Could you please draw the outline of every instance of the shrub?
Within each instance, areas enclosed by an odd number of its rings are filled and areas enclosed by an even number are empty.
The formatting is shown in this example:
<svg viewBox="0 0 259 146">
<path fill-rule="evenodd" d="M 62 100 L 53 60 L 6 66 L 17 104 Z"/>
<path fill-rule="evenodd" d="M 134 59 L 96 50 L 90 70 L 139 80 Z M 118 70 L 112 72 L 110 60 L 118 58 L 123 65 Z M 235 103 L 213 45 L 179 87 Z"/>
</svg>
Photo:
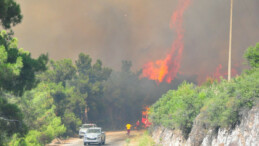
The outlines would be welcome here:
<svg viewBox="0 0 259 146">
<path fill-rule="evenodd" d="M 153 105 L 151 109 L 151 113 L 150 117 L 153 123 L 157 125 L 162 125 L 166 127 L 172 128 L 181 129 L 186 136 L 187 136 L 191 129 L 193 122 L 194 118 L 199 114 L 199 110 L 203 104 L 203 100 L 205 96 L 203 92 L 199 93 L 197 88 L 192 84 L 191 84 L 184 82 L 178 87 L 178 90 L 170 90 L 164 95 L 163 95 L 161 99 Z"/>
<path fill-rule="evenodd" d="M 247 60 L 249 64 L 252 68 L 258 68 L 259 66 L 259 43 L 257 43 L 255 47 L 249 47 L 245 52 L 244 56 Z"/>
<path fill-rule="evenodd" d="M 139 141 L 139 146 L 154 146 L 155 144 L 155 143 L 151 137 L 149 135 L 147 131 L 146 131 L 141 137 Z"/>
</svg>

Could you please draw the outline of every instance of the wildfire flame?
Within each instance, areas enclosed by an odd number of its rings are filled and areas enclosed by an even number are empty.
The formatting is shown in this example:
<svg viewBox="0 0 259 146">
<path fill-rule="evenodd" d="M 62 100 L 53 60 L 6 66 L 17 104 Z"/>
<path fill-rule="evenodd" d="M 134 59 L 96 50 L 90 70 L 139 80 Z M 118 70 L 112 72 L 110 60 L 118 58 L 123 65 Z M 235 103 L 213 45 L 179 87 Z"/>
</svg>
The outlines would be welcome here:
<svg viewBox="0 0 259 146">
<path fill-rule="evenodd" d="M 223 69 L 222 64 L 219 64 L 216 68 L 215 72 L 211 75 L 207 75 L 206 80 L 205 80 L 204 76 L 201 76 L 197 78 L 198 84 L 200 85 L 206 81 L 211 80 L 217 80 L 219 82 L 221 81 L 221 77 L 226 79 L 228 75 L 228 72 L 227 71 Z M 233 77 L 237 75 L 238 75 L 238 74 L 237 70 L 233 67 L 232 66 L 231 72 L 231 76 Z M 238 64 L 236 64 L 235 67 L 238 67 Z"/>
<path fill-rule="evenodd" d="M 222 66 L 220 63 L 219 65 L 216 69 L 216 71 L 213 75 L 213 78 L 218 80 L 219 81 L 220 81 L 220 77 L 227 78 L 228 72 L 227 71 L 223 72 L 222 70 Z M 231 76 L 236 76 L 237 74 L 237 72 L 234 67 L 233 69 L 232 67 L 231 72 Z"/>
<path fill-rule="evenodd" d="M 145 106 L 143 111 L 142 112 L 142 118 L 141 122 L 144 124 L 145 128 L 146 128 L 152 125 L 152 123 L 148 120 L 148 116 L 150 112 L 150 108 L 147 106 Z"/>
<path fill-rule="evenodd" d="M 191 0 L 179 0 L 178 5 L 176 11 L 174 11 L 172 17 L 171 15 L 170 28 L 175 30 L 177 35 L 177 38 L 173 41 L 172 46 L 171 52 L 169 54 L 168 53 L 164 59 L 158 60 L 154 62 L 149 62 L 144 65 L 141 77 L 144 77 L 161 82 L 165 81 L 169 83 L 175 78 L 179 70 L 180 66 L 180 62 L 182 57 L 182 53 L 184 48 L 183 37 L 184 39 L 184 30 L 182 26 L 183 16 L 184 11 L 186 10 L 189 5 Z"/>
</svg>

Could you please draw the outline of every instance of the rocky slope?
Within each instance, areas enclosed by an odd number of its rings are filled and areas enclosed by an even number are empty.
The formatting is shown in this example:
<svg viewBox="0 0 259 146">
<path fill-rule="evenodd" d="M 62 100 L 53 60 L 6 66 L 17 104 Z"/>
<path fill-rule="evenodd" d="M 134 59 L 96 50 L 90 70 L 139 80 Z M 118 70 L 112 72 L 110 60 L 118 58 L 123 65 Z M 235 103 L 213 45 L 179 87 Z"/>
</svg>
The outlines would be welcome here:
<svg viewBox="0 0 259 146">
<path fill-rule="evenodd" d="M 231 129 L 223 129 L 221 128 L 216 131 L 207 129 L 199 123 L 199 115 L 196 119 L 190 134 L 189 135 L 188 139 L 186 139 L 182 136 L 181 131 L 168 129 L 163 127 L 155 127 L 152 133 L 152 136 L 156 143 L 161 144 L 164 146 L 183 146 L 181 145 L 190 146 L 200 146 L 198 145 L 207 146 L 259 146 L 259 104 L 255 105 L 249 112 L 242 117 L 240 124 L 235 127 Z"/>
</svg>

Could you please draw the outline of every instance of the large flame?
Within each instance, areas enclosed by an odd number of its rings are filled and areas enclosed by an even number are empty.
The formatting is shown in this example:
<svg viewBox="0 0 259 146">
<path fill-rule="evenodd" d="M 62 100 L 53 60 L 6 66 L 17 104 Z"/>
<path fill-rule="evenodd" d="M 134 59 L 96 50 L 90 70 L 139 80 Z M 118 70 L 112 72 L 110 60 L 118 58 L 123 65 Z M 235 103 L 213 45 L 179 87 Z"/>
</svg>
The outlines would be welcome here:
<svg viewBox="0 0 259 146">
<path fill-rule="evenodd" d="M 183 14 L 186 9 L 189 5 L 191 0 L 179 0 L 177 9 L 173 13 L 171 17 L 170 26 L 170 28 L 175 30 L 177 35 L 177 37 L 172 44 L 172 48 L 170 53 L 166 55 L 165 59 L 158 60 L 154 62 L 149 62 L 144 65 L 141 77 L 146 77 L 152 80 L 157 80 L 155 81 L 161 82 L 165 81 L 169 83 L 175 78 L 178 72 L 180 67 L 180 63 L 184 46 L 183 40 L 184 34 L 184 30 L 182 26 L 183 16 Z"/>
</svg>

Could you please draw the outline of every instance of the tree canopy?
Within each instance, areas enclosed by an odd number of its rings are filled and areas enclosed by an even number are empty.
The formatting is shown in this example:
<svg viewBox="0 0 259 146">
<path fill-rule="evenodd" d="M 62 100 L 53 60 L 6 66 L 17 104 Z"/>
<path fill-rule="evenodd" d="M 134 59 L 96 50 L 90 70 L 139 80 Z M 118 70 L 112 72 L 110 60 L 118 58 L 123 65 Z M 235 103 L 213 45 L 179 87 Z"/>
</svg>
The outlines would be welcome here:
<svg viewBox="0 0 259 146">
<path fill-rule="evenodd" d="M 81 53 L 74 64 L 71 59 L 66 59 L 55 61 L 50 61 L 49 67 L 47 71 L 43 73 L 38 75 L 39 79 L 47 85 L 45 86 L 52 86 L 56 85 L 58 90 L 50 95 L 54 101 L 55 107 L 56 105 L 55 111 L 56 115 L 60 117 L 66 128 L 66 132 L 63 135 L 70 136 L 77 133 L 78 128 L 82 122 L 89 122 L 89 120 L 94 121 L 96 116 L 99 112 L 102 106 L 102 95 L 104 91 L 104 81 L 108 79 L 112 70 L 102 66 L 102 61 L 98 60 L 93 64 L 90 56 L 85 54 Z"/>
<path fill-rule="evenodd" d="M 21 111 L 17 105 L 8 102 L 9 97 L 7 92 L 13 93 L 16 95 L 23 95 L 24 91 L 29 90 L 36 86 L 37 82 L 35 75 L 37 73 L 46 70 L 46 66 L 48 59 L 47 55 L 43 55 L 36 59 L 31 58 L 30 53 L 25 51 L 22 49 L 18 49 L 17 44 L 17 39 L 16 39 L 9 35 L 5 31 L 1 31 L 0 34 L 0 125 L 1 129 L 0 138 L 0 146 L 7 140 L 13 135 L 11 134 L 17 133 L 21 136 L 25 135 L 27 131 L 27 127 L 25 125 L 23 121 L 23 111 Z"/>
<path fill-rule="evenodd" d="M 0 0 L 0 22 L 2 26 L 6 29 L 8 29 L 12 27 L 10 26 L 14 26 L 22 21 L 23 16 L 22 16 L 19 4 L 18 4 L 13 0 Z"/>
<path fill-rule="evenodd" d="M 14 38 L 6 33 L 5 31 L 1 31 L 0 36 L 0 55 L 1 57 L 0 62 L 1 62 L 0 67 L 0 89 L 10 91 L 17 95 L 22 95 L 25 90 L 29 90 L 36 86 L 37 82 L 35 75 L 47 69 L 46 65 L 48 61 L 48 56 L 46 55 L 41 55 L 36 59 L 32 58 L 30 53 L 26 51 L 24 51 L 21 47 L 19 50 L 17 43 L 18 42 L 16 38 Z"/>
</svg>

